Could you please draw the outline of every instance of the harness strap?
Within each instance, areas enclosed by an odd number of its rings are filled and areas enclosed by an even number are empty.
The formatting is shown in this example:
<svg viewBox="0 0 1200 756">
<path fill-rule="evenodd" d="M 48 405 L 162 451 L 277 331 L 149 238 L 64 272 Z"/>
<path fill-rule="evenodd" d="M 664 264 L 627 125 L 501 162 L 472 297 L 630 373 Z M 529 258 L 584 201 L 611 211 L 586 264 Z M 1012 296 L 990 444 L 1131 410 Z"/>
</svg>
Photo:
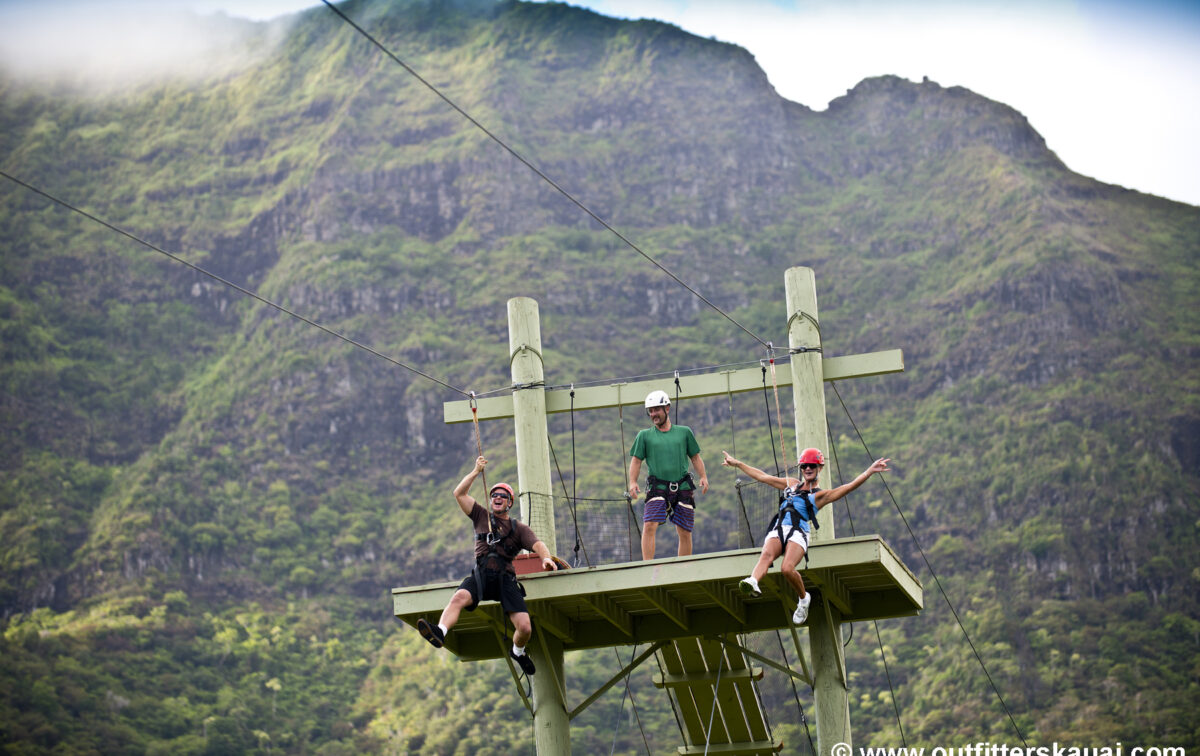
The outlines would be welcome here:
<svg viewBox="0 0 1200 756">
<path fill-rule="evenodd" d="M 658 478 L 652 475 L 648 475 L 647 482 L 648 488 L 652 491 L 657 491 L 666 490 L 675 493 L 681 490 L 693 490 L 695 486 L 691 473 L 687 473 L 684 477 L 674 481 L 667 481 Z M 680 485 L 686 482 L 690 485 L 690 489 L 681 489 Z"/>
<path fill-rule="evenodd" d="M 800 525 L 801 521 L 810 523 L 813 529 L 819 529 L 819 524 L 816 518 L 816 508 L 811 496 L 816 491 L 801 491 L 792 496 L 781 495 L 779 509 L 772 518 L 767 528 L 768 533 L 775 529 L 782 544 L 786 545 L 787 541 L 798 530 L 804 530 Z M 784 524 L 790 513 L 794 516 L 785 537 Z M 795 502 L 798 498 L 803 504 L 803 510 L 797 508 Z M 807 560 L 807 548 L 804 554 Z"/>
<path fill-rule="evenodd" d="M 511 563 L 512 559 L 521 551 L 520 543 L 515 521 L 510 520 L 509 532 L 502 536 L 497 535 L 499 528 L 494 512 L 489 512 L 489 533 L 476 533 L 476 541 L 486 541 L 489 550 L 485 556 L 498 555 Z"/>
<path fill-rule="evenodd" d="M 676 481 L 665 481 L 652 475 L 648 475 L 647 482 L 648 489 L 647 494 L 647 499 L 651 498 L 651 495 L 657 492 L 662 492 L 666 494 L 678 494 L 680 490 L 694 490 L 695 486 L 691 473 L 687 473 L 684 477 Z M 666 505 L 668 519 L 672 517 L 676 503 L 676 496 L 667 495 L 663 496 Z M 688 489 L 681 489 L 679 485 L 686 482 L 692 487 Z"/>
</svg>

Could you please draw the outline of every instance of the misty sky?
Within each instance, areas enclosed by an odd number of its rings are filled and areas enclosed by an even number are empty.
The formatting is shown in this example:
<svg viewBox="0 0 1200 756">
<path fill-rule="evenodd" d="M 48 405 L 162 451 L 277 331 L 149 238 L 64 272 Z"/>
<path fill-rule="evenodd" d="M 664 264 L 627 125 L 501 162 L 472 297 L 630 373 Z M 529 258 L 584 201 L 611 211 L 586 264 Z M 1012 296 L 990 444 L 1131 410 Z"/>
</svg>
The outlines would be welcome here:
<svg viewBox="0 0 1200 756">
<path fill-rule="evenodd" d="M 926 76 L 944 86 L 961 86 L 1020 110 L 1071 170 L 1097 179 L 1200 206 L 1200 2 L 1090 0 L 975 0 L 583 0 L 573 3 L 614 17 L 663 19 L 698 35 L 735 43 L 751 51 L 781 95 L 820 111 L 866 76 L 895 74 L 917 82 Z M 195 25 L 173 19 L 164 7 L 261 19 L 320 5 L 320 0 L 163 0 L 120 11 L 108 2 L 0 0 L 0 64 L 7 68 L 84 70 L 106 68 L 125 76 L 141 71 L 184 70 L 198 58 L 212 58 L 213 40 L 195 39 Z M 157 25 L 154 35 L 144 33 L 152 15 Z"/>
</svg>

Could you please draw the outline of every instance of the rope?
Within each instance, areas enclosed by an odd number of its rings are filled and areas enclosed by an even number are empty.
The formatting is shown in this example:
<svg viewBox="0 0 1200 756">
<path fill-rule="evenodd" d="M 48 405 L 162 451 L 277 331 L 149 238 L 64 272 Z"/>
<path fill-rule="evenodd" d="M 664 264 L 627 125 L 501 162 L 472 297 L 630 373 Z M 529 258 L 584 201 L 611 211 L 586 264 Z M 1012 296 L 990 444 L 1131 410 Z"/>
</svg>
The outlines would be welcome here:
<svg viewBox="0 0 1200 756">
<path fill-rule="evenodd" d="M 578 553 L 582 542 L 576 516 L 576 510 L 574 501 L 567 491 L 564 477 L 558 462 L 556 453 L 552 442 L 547 435 L 548 445 L 564 492 L 564 496 L 568 501 L 569 506 L 576 535 L 576 544 L 575 548 L 576 560 L 575 566 L 578 567 Z M 586 547 L 583 547 L 584 559 L 588 566 L 592 566 Z M 554 523 L 549 523 L 550 527 L 554 528 Z M 532 506 L 532 498 L 530 500 Z"/>
<path fill-rule="evenodd" d="M 817 756 L 817 750 L 813 741 L 808 721 L 798 695 L 798 691 L 795 682 L 795 678 L 789 673 L 788 678 L 791 684 L 793 695 L 799 712 L 801 723 L 804 727 L 805 731 L 810 747 L 810 752 L 815 756 Z M 782 639 L 781 631 L 776 630 L 775 633 L 785 665 L 791 673 L 790 659 L 789 661 L 786 649 Z"/>
<path fill-rule="evenodd" d="M 472 418 L 477 449 L 477 456 L 483 457 L 481 438 L 477 409 L 477 404 L 474 392 L 470 392 L 469 402 L 472 413 Z M 486 469 L 481 469 L 481 476 L 484 486 L 485 495 L 491 496 L 487 486 L 486 473 Z"/>
<path fill-rule="evenodd" d="M 687 738 L 683 729 L 678 709 L 676 705 L 674 696 L 670 694 L 670 690 L 668 688 L 668 699 L 671 704 L 672 709 L 678 729 L 679 729 L 680 737 L 686 744 Z M 658 665 L 662 679 L 665 680 L 667 676 L 667 672 L 663 665 L 661 657 L 661 651 L 655 653 L 655 659 Z"/>
<path fill-rule="evenodd" d="M 628 697 L 646 749 L 647 754 L 651 753 L 645 730 L 640 717 L 629 681 L 632 669 L 626 673 L 624 681 L 625 685 L 625 691 L 617 717 L 619 724 L 620 716 L 624 709 L 624 699 Z M 610 756 L 614 753 L 617 739 L 619 732 L 614 724 L 614 736 L 613 743 L 610 749 Z M 618 667 L 625 667 L 615 646 L 613 650 L 618 662 Z M 630 664 L 636 656 L 638 644 L 635 644 L 631 653 Z"/>
<path fill-rule="evenodd" d="M 896 720 L 902 741 L 902 746 L 907 748 L 907 744 L 896 694 L 881 636 L 878 620 L 872 620 L 883 665 Z M 834 438 L 830 432 L 830 440 L 831 450 L 840 485 L 845 483 L 845 478 L 841 468 Z M 844 498 L 846 512 L 853 536 L 857 535 L 850 507 L 850 494 Z M 853 634 L 854 623 L 849 623 Z"/>
<path fill-rule="evenodd" d="M 143 239 L 130 232 L 85 211 L 1 170 L 0 175 L 32 192 L 41 196 L 62 207 L 129 239 L 221 284 L 287 315 L 386 361 L 464 396 L 469 396 L 468 392 L 451 385 L 420 370 L 384 354 L 345 335 L 288 309 L 260 295 L 190 262 Z"/>
<path fill-rule="evenodd" d="M 636 529 L 641 535 L 641 528 L 638 524 L 636 514 L 633 508 L 632 498 L 629 493 L 630 482 L 629 477 L 629 470 L 626 458 L 626 451 L 623 416 L 623 406 L 621 402 L 621 384 L 617 384 L 618 408 L 621 444 L 622 468 L 625 483 L 624 492 L 624 499 L 626 503 L 629 517 L 629 525 L 626 529 L 630 560 L 634 558 L 633 544 L 631 538 L 631 534 Z"/>
<path fill-rule="evenodd" d="M 1008 706 L 995 683 L 978 651 L 933 567 L 885 478 L 881 473 L 879 475 L 899 515 L 930 573 L 933 577 L 944 600 L 950 610 L 1006 715 L 1027 749 L 1028 745 Z M 875 459 L 849 411 L 836 386 L 836 382 L 831 381 L 830 383 L 848 419 L 855 431 L 869 458 Z"/>
<path fill-rule="evenodd" d="M 784 461 L 783 476 L 786 478 L 789 467 L 789 458 L 787 454 L 784 436 L 782 428 L 782 419 L 776 375 L 773 348 L 768 345 L 768 352 L 770 369 L 776 409 L 776 419 L 778 424 L 780 449 Z"/>
<path fill-rule="evenodd" d="M 778 456 L 775 455 L 774 431 L 772 427 L 772 422 L 770 406 L 767 391 L 766 382 L 767 368 L 765 364 L 760 363 L 762 370 L 762 381 L 764 405 L 766 412 L 768 430 L 768 434 L 770 438 L 770 445 L 773 454 L 775 465 L 774 469 L 778 472 L 780 468 Z"/>
<path fill-rule="evenodd" d="M 322 0 L 326 6 L 345 22 L 463 117 L 568 200 L 644 258 L 739 329 L 764 346 L 764 341 L 649 255 L 539 169 L 523 156 L 494 134 L 392 52 L 365 30 L 350 19 L 329 0 Z"/>
<path fill-rule="evenodd" d="M 712 728 L 715 717 L 715 711 L 718 698 L 718 690 L 724 665 L 724 651 L 718 661 L 718 667 L 716 680 L 713 687 L 713 701 L 710 713 L 710 719 L 705 734 L 705 747 L 704 754 L 707 755 L 709 747 L 711 744 L 711 736 Z"/>
<path fill-rule="evenodd" d="M 727 384 L 727 397 L 731 435 L 731 447 L 733 451 L 733 456 L 737 458 L 736 439 L 732 401 L 731 382 L 730 373 L 726 372 Z M 735 479 L 738 472 L 734 468 Z"/>
<path fill-rule="evenodd" d="M 680 378 L 679 370 L 675 370 L 674 376 L 675 394 L 675 408 L 674 410 L 675 418 L 674 422 L 679 424 L 680 420 L 679 399 L 681 391 Z"/>
<path fill-rule="evenodd" d="M 574 550 L 575 559 L 577 566 L 581 543 L 576 513 L 575 498 L 577 491 L 577 475 L 576 454 L 574 408 L 575 391 L 572 387 L 570 394 L 571 401 L 570 412 L 571 443 L 572 459 L 572 492 L 570 503 L 576 536 Z"/>
</svg>

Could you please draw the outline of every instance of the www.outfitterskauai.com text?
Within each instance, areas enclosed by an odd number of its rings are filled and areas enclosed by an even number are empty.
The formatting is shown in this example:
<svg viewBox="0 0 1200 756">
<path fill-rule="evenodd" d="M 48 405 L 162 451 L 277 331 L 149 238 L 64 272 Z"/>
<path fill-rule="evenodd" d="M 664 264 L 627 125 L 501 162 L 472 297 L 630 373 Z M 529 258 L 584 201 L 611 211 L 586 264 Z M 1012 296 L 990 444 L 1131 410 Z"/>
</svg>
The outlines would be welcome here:
<svg viewBox="0 0 1200 756">
<path fill-rule="evenodd" d="M 1135 746 L 1127 747 L 1120 743 L 1110 746 L 1095 747 L 1089 746 L 1064 746 L 1056 743 L 1048 746 L 1015 746 L 985 742 L 980 742 L 961 746 L 911 747 L 890 748 L 872 747 L 861 747 L 857 749 L 857 756 L 1187 756 L 1185 747 Z M 832 751 L 832 756 L 855 756 L 847 744 L 838 742 Z"/>
</svg>

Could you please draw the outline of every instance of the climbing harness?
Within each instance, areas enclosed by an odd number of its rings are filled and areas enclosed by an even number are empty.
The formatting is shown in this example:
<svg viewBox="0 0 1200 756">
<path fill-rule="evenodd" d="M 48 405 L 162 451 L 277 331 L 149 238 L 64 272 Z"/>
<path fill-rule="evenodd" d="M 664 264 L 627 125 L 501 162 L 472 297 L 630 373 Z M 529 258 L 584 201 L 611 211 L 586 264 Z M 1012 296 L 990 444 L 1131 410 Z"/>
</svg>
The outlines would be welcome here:
<svg viewBox="0 0 1200 756">
<path fill-rule="evenodd" d="M 820 525 L 816 518 L 817 510 L 812 495 L 821 489 L 802 491 L 795 487 L 789 487 L 781 493 L 779 499 L 780 505 L 765 531 L 769 533 L 774 530 L 785 547 L 792 535 L 799 531 L 808 530 L 802 526 L 803 522 L 811 523 L 814 529 L 819 529 Z M 804 555 L 807 561 L 807 548 Z"/>
<path fill-rule="evenodd" d="M 644 500 L 649 501 L 655 498 L 662 498 L 666 505 L 668 519 L 673 515 L 675 506 L 680 502 L 680 492 L 689 493 L 695 490 L 694 480 L 690 472 L 680 479 L 675 481 L 665 481 L 649 474 L 647 478 L 647 491 Z M 686 482 L 687 488 L 682 487 Z"/>
<path fill-rule="evenodd" d="M 475 541 L 484 541 L 488 549 L 486 553 L 477 558 L 472 572 L 475 582 L 475 593 L 473 597 L 475 604 L 482 600 L 486 591 L 486 578 L 493 573 L 498 580 L 503 580 L 510 572 L 513 559 L 519 554 L 522 548 L 517 530 L 517 521 L 509 519 L 510 526 L 508 532 L 502 535 L 499 534 L 500 527 L 494 512 L 489 512 L 489 531 L 485 533 L 476 533 Z M 518 589 L 524 596 L 524 588 L 517 582 Z"/>
</svg>

